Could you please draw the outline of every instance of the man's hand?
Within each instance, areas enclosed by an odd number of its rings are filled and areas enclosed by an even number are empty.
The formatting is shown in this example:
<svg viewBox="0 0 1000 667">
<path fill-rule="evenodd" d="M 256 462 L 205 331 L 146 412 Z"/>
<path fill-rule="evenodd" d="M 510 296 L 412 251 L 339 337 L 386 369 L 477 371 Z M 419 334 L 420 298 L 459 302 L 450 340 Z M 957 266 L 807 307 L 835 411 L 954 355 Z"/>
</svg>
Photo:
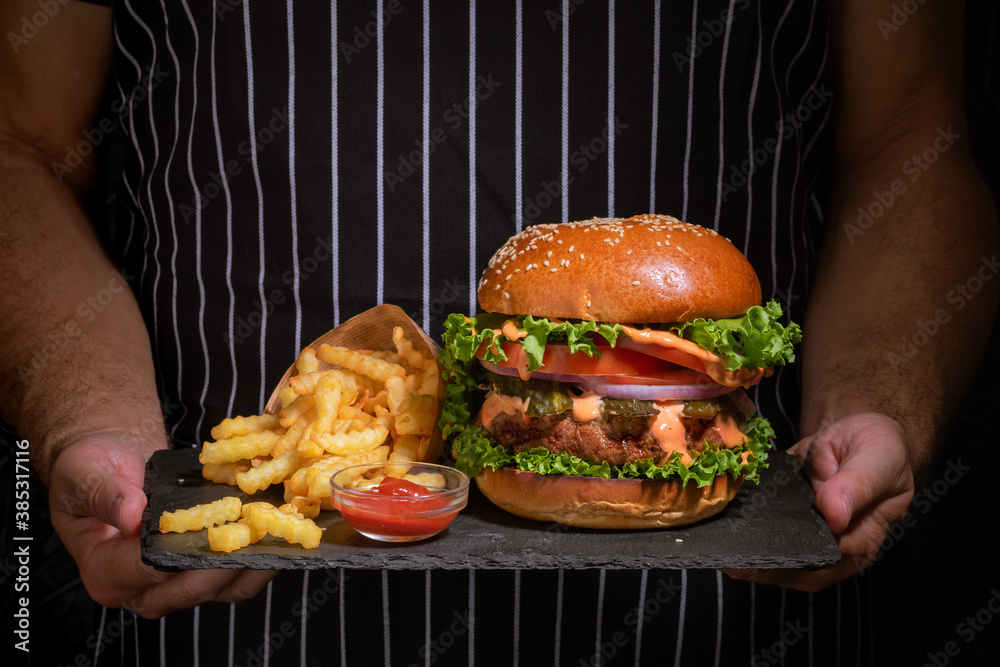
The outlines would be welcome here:
<svg viewBox="0 0 1000 667">
<path fill-rule="evenodd" d="M 838 565 L 818 571 L 792 570 L 732 570 L 726 572 L 733 577 L 809 591 L 817 591 L 861 571 L 873 562 L 891 525 L 903 517 L 914 495 L 914 480 L 902 428 L 895 420 L 877 413 L 856 413 L 838 420 L 796 444 L 790 451 L 802 461 L 816 497 L 816 504 L 835 537 L 844 557 Z"/>
<path fill-rule="evenodd" d="M 146 501 L 142 486 L 147 452 L 114 435 L 97 435 L 82 439 L 61 450 L 51 469 L 49 496 L 52 521 L 64 544 L 78 564 L 83 582 L 92 598 L 105 606 L 129 609 L 146 618 L 157 618 L 172 611 L 211 601 L 236 601 L 256 596 L 277 573 L 271 571 L 226 569 L 222 570 L 200 570 L 177 573 L 160 572 L 141 563 L 139 532 L 141 517 Z"/>
<path fill-rule="evenodd" d="M 914 480 L 926 480 L 955 403 L 963 391 L 984 348 L 996 310 L 998 281 L 981 282 L 983 289 L 956 305 L 951 291 L 967 284 L 998 251 L 996 218 L 989 195 L 972 162 L 962 102 L 962 3 L 926 3 L 899 32 L 886 39 L 875 26 L 893 11 L 892 0 L 845 0 L 831 4 L 831 43 L 836 64 L 833 171 L 835 178 L 820 261 L 803 326 L 801 433 L 815 433 L 795 446 L 816 491 L 816 501 L 845 555 L 841 565 L 818 572 L 741 572 L 733 575 L 814 591 L 860 571 L 876 556 L 891 523 L 903 517 L 914 490 Z M 858 228 L 859 213 L 868 210 L 881 193 L 892 187 L 902 192 L 868 227 Z M 915 178 L 905 167 L 930 150 L 936 151 L 934 165 Z M 913 341 L 920 331 L 926 342 L 903 359 L 899 341 Z M 941 325 L 928 335 L 923 323 L 936 318 Z M 956 140 L 942 151 L 940 140 L 944 133 Z"/>
</svg>

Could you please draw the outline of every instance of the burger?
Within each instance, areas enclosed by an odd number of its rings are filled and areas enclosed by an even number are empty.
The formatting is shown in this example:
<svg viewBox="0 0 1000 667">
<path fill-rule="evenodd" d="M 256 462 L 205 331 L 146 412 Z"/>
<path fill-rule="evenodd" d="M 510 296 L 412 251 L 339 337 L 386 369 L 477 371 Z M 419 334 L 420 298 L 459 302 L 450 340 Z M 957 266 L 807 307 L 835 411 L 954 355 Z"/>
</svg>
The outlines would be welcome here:
<svg viewBox="0 0 1000 667">
<path fill-rule="evenodd" d="M 774 432 L 744 392 L 778 367 L 794 360 L 794 345 L 802 339 L 798 324 L 783 325 L 781 307 L 772 301 L 762 307 L 760 282 L 746 258 L 723 235 L 662 214 L 532 226 L 508 240 L 492 257 L 477 287 L 482 314 L 448 316 L 438 363 L 448 384 L 440 424 L 458 468 L 475 478 L 482 493 L 501 509 L 522 517 L 590 528 L 650 528 L 694 523 L 722 511 L 746 480 L 758 482 Z"/>
</svg>

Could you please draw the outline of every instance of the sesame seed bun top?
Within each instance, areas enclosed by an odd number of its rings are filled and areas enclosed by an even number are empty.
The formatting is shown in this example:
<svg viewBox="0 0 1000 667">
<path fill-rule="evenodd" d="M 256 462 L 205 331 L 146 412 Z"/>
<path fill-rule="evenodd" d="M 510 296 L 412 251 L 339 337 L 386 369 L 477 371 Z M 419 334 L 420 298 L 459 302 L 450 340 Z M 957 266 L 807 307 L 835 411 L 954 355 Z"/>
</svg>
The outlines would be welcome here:
<svg viewBox="0 0 1000 667">
<path fill-rule="evenodd" d="M 717 232 L 664 215 L 641 215 L 625 219 L 608 218 L 561 224 L 535 225 L 514 236 L 494 254 L 478 285 L 478 299 L 485 312 L 617 322 L 648 323 L 684 322 L 699 317 L 714 319 L 740 316 L 761 301 L 761 289 L 755 271 L 739 250 Z"/>
</svg>

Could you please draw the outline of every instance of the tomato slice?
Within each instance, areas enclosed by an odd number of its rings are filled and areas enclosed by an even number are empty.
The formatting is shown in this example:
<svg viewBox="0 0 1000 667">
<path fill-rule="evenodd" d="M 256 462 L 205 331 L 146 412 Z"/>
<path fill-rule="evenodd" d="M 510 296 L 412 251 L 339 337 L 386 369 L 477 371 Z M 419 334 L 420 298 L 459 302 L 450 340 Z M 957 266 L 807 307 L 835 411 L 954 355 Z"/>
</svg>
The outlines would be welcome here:
<svg viewBox="0 0 1000 667">
<path fill-rule="evenodd" d="M 678 369 L 676 365 L 646 354 L 631 350 L 607 347 L 600 350 L 601 358 L 589 357 L 582 352 L 570 353 L 568 345 L 558 345 L 548 344 L 545 349 L 542 366 L 539 370 L 544 372 L 571 375 L 600 375 L 604 376 L 621 375 L 653 375 Z M 524 377 L 527 367 L 527 356 L 521 344 L 507 341 L 502 348 L 509 359 L 497 363 L 502 366 L 517 368 Z"/>
<path fill-rule="evenodd" d="M 706 365 L 703 359 L 679 349 L 655 344 L 646 344 L 633 342 L 626 337 L 618 343 L 625 349 L 628 349 L 674 363 L 680 366 L 702 372 L 706 371 Z"/>
</svg>

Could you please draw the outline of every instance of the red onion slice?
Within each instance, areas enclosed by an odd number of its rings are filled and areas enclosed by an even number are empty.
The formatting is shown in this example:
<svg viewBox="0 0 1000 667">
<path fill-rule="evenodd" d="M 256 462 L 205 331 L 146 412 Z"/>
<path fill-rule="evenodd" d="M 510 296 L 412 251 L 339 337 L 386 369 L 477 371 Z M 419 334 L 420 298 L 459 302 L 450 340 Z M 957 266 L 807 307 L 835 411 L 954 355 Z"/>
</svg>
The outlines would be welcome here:
<svg viewBox="0 0 1000 667">
<path fill-rule="evenodd" d="M 712 398 L 726 394 L 730 394 L 743 411 L 750 410 L 751 415 L 756 411 L 753 403 L 742 389 L 736 389 L 713 382 L 706 382 L 694 384 L 655 385 L 609 383 L 607 376 L 586 376 L 538 372 L 531 373 L 533 378 L 569 383 L 584 391 L 590 391 L 609 398 L 633 398 L 643 400 L 695 400 Z M 480 360 L 484 368 L 499 375 L 519 376 L 518 369 Z"/>
<path fill-rule="evenodd" d="M 732 388 L 712 382 L 708 384 L 688 385 L 642 385 L 599 383 L 581 383 L 576 385 L 581 389 L 611 398 L 633 398 L 643 400 L 694 400 L 712 398 L 731 392 Z"/>
</svg>

